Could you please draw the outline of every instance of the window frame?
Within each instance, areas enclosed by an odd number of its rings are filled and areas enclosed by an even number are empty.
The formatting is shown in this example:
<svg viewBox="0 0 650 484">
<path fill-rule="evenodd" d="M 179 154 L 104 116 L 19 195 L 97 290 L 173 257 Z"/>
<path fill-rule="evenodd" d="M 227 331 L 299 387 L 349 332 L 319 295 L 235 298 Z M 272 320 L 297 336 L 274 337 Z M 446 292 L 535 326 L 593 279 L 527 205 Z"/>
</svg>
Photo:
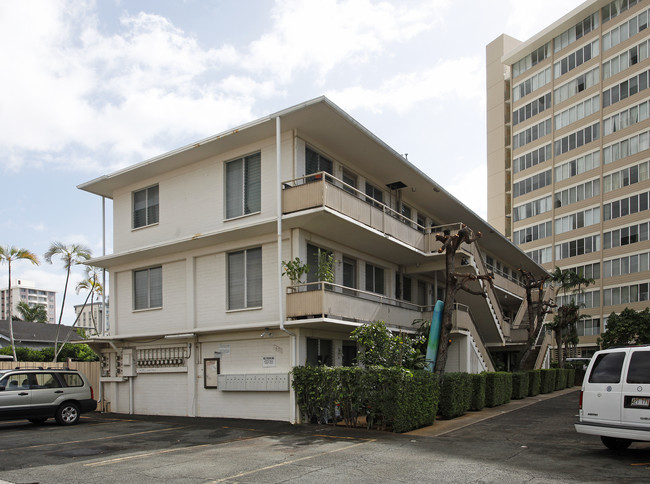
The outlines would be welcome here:
<svg viewBox="0 0 650 484">
<path fill-rule="evenodd" d="M 132 221 L 131 229 L 135 230 L 159 224 L 160 218 L 160 189 L 159 184 L 154 184 L 149 186 L 132 192 L 131 197 L 131 201 L 132 205 L 131 209 Z M 144 223 L 140 225 L 136 225 L 136 195 L 145 192 Z M 156 198 L 157 200 L 155 204 L 150 204 L 149 199 L 150 196 L 149 191 L 154 188 L 157 188 Z M 150 210 L 155 207 L 157 207 L 155 211 L 155 221 L 150 221 Z"/>
<path fill-rule="evenodd" d="M 134 269 L 132 272 L 132 311 L 142 311 L 163 309 L 163 276 L 162 265 L 161 265 L 140 269 Z M 136 273 L 147 272 L 147 283 L 146 287 L 147 293 L 147 300 L 146 307 L 137 307 L 138 295 L 137 296 L 138 287 L 136 281 Z M 160 296 L 159 294 L 160 305 L 152 306 L 152 296 L 151 273 L 152 270 L 157 270 L 160 269 Z"/>
<path fill-rule="evenodd" d="M 258 246 L 229 252 L 226 255 L 226 312 L 261 309 L 263 305 L 263 250 L 262 246 Z M 239 254 L 243 254 L 243 268 L 240 268 L 243 274 L 242 280 L 243 294 L 243 302 L 242 306 L 233 307 L 232 294 L 233 288 L 231 278 L 231 264 L 233 264 L 231 258 Z M 249 271 L 254 268 L 249 266 L 249 261 L 248 256 L 251 251 L 259 251 L 259 304 L 254 304 L 257 300 L 249 302 Z"/>
<path fill-rule="evenodd" d="M 261 151 L 257 151 L 228 161 L 224 163 L 224 220 L 231 220 L 261 213 L 261 184 L 262 177 L 261 172 L 262 168 Z M 237 195 L 239 199 L 232 202 L 234 205 L 231 210 L 237 209 L 235 214 L 229 214 L 231 208 L 229 198 L 229 186 L 232 191 L 233 184 L 229 182 L 229 167 L 237 163 L 242 163 L 240 179 L 236 180 L 239 192 Z M 250 173 L 248 166 L 251 162 L 258 164 L 259 179 L 255 187 L 255 180 L 249 180 L 245 174 Z M 258 206 L 254 206 L 251 210 L 248 205 L 254 205 L 256 201 Z M 253 196 L 249 196 L 252 192 Z"/>
</svg>

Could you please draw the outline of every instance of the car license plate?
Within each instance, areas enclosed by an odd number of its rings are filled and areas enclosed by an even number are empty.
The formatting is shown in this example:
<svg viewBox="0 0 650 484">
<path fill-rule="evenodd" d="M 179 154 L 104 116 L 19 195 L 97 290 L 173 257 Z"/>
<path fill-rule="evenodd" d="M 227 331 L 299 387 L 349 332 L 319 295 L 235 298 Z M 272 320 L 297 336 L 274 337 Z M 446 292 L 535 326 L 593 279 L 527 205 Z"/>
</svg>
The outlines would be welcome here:
<svg viewBox="0 0 650 484">
<path fill-rule="evenodd" d="M 630 407 L 650 408 L 650 398 L 648 397 L 632 397 L 630 403 Z"/>
</svg>

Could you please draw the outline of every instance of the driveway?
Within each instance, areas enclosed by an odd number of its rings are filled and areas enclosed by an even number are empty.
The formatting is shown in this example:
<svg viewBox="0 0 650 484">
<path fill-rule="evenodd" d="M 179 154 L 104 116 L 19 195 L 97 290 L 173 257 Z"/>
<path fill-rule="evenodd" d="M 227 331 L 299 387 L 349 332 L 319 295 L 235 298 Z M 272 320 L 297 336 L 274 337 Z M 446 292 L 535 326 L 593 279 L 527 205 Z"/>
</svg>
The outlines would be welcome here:
<svg viewBox="0 0 650 484">
<path fill-rule="evenodd" d="M 40 427 L 21 422 L 0 422 L 0 479 L 16 483 L 102 483 L 113 482 L 136 483 L 167 482 L 190 483 L 245 482 L 365 483 L 390 482 L 596 482 L 621 481 L 636 482 L 650 480 L 650 444 L 634 444 L 627 452 L 616 454 L 604 448 L 598 438 L 575 433 L 573 426 L 577 412 L 577 390 L 572 390 L 474 413 L 449 422 L 437 422 L 432 428 L 401 435 L 382 432 L 313 425 L 293 426 L 284 423 L 244 420 L 127 416 L 112 414 L 93 414 L 83 417 L 78 426 L 60 427 L 51 422 Z"/>
</svg>

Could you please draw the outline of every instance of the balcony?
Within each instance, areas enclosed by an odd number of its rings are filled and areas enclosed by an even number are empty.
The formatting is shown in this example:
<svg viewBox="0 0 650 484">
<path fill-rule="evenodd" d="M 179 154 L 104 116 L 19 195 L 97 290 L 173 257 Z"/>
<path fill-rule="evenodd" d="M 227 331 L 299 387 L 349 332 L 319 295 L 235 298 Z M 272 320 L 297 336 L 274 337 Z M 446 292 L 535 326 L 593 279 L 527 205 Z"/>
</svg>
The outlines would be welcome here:
<svg viewBox="0 0 650 484">
<path fill-rule="evenodd" d="M 386 322 L 388 326 L 411 331 L 416 328 L 411 324 L 417 319 L 432 319 L 432 306 L 421 306 L 410 302 L 393 299 L 379 294 L 329 283 L 316 282 L 287 287 L 287 319 L 326 319 L 357 323 L 380 321 Z"/>
<path fill-rule="evenodd" d="M 300 226 L 312 232 L 335 238 L 345 244 L 352 246 L 372 244 L 379 252 L 392 259 L 398 256 L 404 264 L 423 262 L 423 256 L 436 255 L 441 245 L 435 238 L 435 234 L 444 231 L 456 232 L 462 227 L 460 223 L 434 227 L 426 227 L 405 216 L 388 206 L 325 172 L 321 172 L 292 180 L 283 183 L 282 198 L 284 221 L 285 226 Z"/>
</svg>

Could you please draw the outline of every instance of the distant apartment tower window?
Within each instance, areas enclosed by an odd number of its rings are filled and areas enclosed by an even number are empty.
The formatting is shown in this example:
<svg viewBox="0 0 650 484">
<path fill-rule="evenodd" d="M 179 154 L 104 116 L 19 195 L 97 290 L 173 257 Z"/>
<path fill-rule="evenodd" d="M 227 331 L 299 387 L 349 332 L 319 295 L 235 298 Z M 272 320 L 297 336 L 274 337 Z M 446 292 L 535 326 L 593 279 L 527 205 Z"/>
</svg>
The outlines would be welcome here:
<svg viewBox="0 0 650 484">
<path fill-rule="evenodd" d="M 259 247 L 230 253 L 228 255 L 228 309 L 230 310 L 262 307 L 262 249 Z"/>
<path fill-rule="evenodd" d="M 133 272 L 133 292 L 134 310 L 158 308 L 162 308 L 162 267 L 155 267 L 142 270 L 137 270 Z"/>
<path fill-rule="evenodd" d="M 255 153 L 226 163 L 226 218 L 228 219 L 254 213 L 260 212 L 261 208 L 261 153 Z"/>
<path fill-rule="evenodd" d="M 145 189 L 133 192 L 133 228 L 137 228 L 158 223 L 159 221 L 159 186 L 156 185 Z"/>
</svg>

